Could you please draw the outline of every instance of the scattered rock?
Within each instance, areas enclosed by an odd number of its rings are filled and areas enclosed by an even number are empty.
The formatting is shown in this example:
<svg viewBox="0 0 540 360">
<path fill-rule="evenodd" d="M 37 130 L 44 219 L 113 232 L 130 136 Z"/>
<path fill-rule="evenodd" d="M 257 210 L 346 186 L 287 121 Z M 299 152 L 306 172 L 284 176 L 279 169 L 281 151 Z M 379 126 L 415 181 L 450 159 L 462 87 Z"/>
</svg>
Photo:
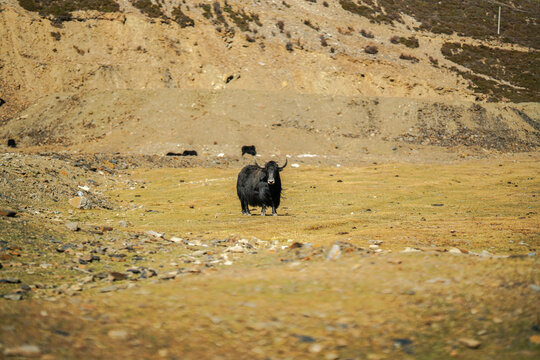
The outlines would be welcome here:
<svg viewBox="0 0 540 360">
<path fill-rule="evenodd" d="M 326 259 L 327 261 L 336 260 L 341 256 L 341 248 L 338 244 L 334 244 L 331 248 L 328 254 Z"/>
<path fill-rule="evenodd" d="M 76 222 L 67 221 L 65 225 L 71 231 L 78 231 L 80 229 L 78 223 Z"/>
<path fill-rule="evenodd" d="M 536 292 L 540 292 L 540 286 L 535 284 L 529 284 L 529 288 Z"/>
<path fill-rule="evenodd" d="M 111 272 L 108 277 L 110 281 L 118 281 L 125 280 L 128 278 L 127 274 L 118 272 Z"/>
<path fill-rule="evenodd" d="M 100 289 L 100 292 L 104 293 L 111 292 L 118 290 L 118 287 L 114 285 L 112 285 L 110 286 L 104 287 Z"/>
<path fill-rule="evenodd" d="M 3 296 L 5 299 L 17 301 L 20 300 L 22 300 L 23 296 L 21 293 L 13 293 L 11 294 L 7 294 Z"/>
<path fill-rule="evenodd" d="M 2 278 L 4 279 L 0 279 L 0 283 L 17 284 L 21 283 L 20 279 L 16 278 Z"/>
<path fill-rule="evenodd" d="M 447 252 L 454 254 L 462 254 L 462 252 L 457 248 L 452 248 Z"/>
<path fill-rule="evenodd" d="M 89 208 L 89 202 L 87 198 L 83 196 L 78 196 L 73 198 L 72 197 L 69 201 L 69 204 L 76 208 L 81 209 L 85 209 Z"/>
<path fill-rule="evenodd" d="M 421 250 L 416 248 L 406 247 L 405 249 L 400 252 L 404 253 L 417 252 L 421 252 Z"/>
<path fill-rule="evenodd" d="M 395 338 L 397 339 L 393 339 L 394 343 L 394 347 L 403 348 L 401 347 L 409 346 L 413 344 L 413 341 L 407 338 Z"/>
<path fill-rule="evenodd" d="M 167 272 L 169 273 L 164 273 L 159 275 L 158 278 L 161 280 L 168 280 L 175 279 L 175 278 L 177 274 L 176 272 Z"/>
<path fill-rule="evenodd" d="M 126 340 L 128 337 L 128 332 L 125 330 L 121 330 L 121 329 L 119 330 L 111 330 L 108 332 L 108 336 L 112 339 L 117 340 Z"/>
<path fill-rule="evenodd" d="M 315 343 L 316 339 L 310 336 L 304 335 L 300 335 L 294 334 L 291 336 L 298 338 L 299 341 L 303 343 Z"/>
<path fill-rule="evenodd" d="M 309 346 L 309 351 L 312 353 L 318 353 L 322 351 L 323 347 L 322 345 L 317 343 L 313 343 L 313 344 Z"/>
<path fill-rule="evenodd" d="M 226 252 L 237 253 L 242 253 L 246 252 L 246 249 L 239 244 L 236 244 L 236 245 L 229 247 L 225 250 Z"/>
<path fill-rule="evenodd" d="M 78 258 L 78 262 L 83 265 L 95 261 L 100 261 L 100 257 L 95 255 L 84 255 Z"/>
<path fill-rule="evenodd" d="M 170 240 L 171 242 L 178 243 L 183 243 L 184 240 L 181 238 L 177 237 L 173 236 L 175 237 L 171 237 Z"/>
<path fill-rule="evenodd" d="M 339 358 L 339 355 L 337 353 L 331 352 L 326 354 L 325 355 L 325 360 L 335 360 Z"/>
<path fill-rule="evenodd" d="M 4 355 L 7 356 L 32 357 L 37 357 L 41 355 L 41 351 L 39 347 L 36 345 L 26 344 L 17 347 L 7 348 L 4 351 Z"/>
<path fill-rule="evenodd" d="M 2 209 L 0 209 L 0 216 L 11 217 L 15 217 L 17 213 L 14 211 Z"/>
<path fill-rule="evenodd" d="M 120 227 L 125 228 L 129 227 L 130 226 L 132 225 L 128 222 L 124 220 L 120 220 L 118 223 Z"/>
<path fill-rule="evenodd" d="M 474 349 L 476 349 L 480 347 L 481 343 L 480 341 L 474 339 L 468 338 L 461 338 L 457 340 L 459 341 L 458 342 L 469 348 Z"/>
<path fill-rule="evenodd" d="M 160 233 L 150 230 L 151 231 L 146 231 L 145 234 L 155 238 L 163 238 L 164 234 L 165 233 Z"/>
</svg>

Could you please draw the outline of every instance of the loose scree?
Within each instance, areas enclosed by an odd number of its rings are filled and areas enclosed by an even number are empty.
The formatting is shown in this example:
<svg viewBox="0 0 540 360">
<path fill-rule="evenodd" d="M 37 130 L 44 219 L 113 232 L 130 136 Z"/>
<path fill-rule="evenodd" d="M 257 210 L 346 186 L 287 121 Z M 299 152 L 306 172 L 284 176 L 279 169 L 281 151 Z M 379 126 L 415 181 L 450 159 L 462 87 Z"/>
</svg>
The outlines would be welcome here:
<svg viewBox="0 0 540 360">
<path fill-rule="evenodd" d="M 266 210 L 266 206 L 272 206 L 272 215 L 277 216 L 276 210 L 279 206 L 282 188 L 281 184 L 280 173 L 287 165 L 287 159 L 285 163 L 281 168 L 275 161 L 268 161 L 264 167 L 259 166 L 255 160 L 255 165 L 248 165 L 243 168 L 238 175 L 237 184 L 237 192 L 241 205 L 243 215 L 250 215 L 249 206 L 262 206 L 261 216 L 265 216 Z"/>
</svg>

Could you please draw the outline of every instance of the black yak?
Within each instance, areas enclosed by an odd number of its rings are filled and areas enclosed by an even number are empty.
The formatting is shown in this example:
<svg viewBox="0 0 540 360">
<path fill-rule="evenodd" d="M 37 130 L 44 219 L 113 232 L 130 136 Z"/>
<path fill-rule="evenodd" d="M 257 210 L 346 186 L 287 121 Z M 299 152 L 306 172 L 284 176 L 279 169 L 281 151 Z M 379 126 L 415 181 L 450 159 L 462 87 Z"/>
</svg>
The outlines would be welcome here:
<svg viewBox="0 0 540 360">
<path fill-rule="evenodd" d="M 167 156 L 196 156 L 198 155 L 196 151 L 194 150 L 184 150 L 183 153 L 168 152 L 166 155 Z"/>
<path fill-rule="evenodd" d="M 266 210 L 266 206 L 272 206 L 272 215 L 277 216 L 276 210 L 279 206 L 282 188 L 280 176 L 279 172 L 283 170 L 287 164 L 287 159 L 285 163 L 281 168 L 275 161 L 268 161 L 264 167 L 260 167 L 255 160 L 255 165 L 248 165 L 243 168 L 238 175 L 237 184 L 237 192 L 241 205 L 243 215 L 250 215 L 249 206 L 262 206 L 261 216 L 265 216 Z"/>
<path fill-rule="evenodd" d="M 248 154 L 253 155 L 251 156 L 256 156 L 256 149 L 254 145 L 250 145 L 250 146 L 245 145 L 241 147 L 242 156 L 247 153 Z"/>
</svg>

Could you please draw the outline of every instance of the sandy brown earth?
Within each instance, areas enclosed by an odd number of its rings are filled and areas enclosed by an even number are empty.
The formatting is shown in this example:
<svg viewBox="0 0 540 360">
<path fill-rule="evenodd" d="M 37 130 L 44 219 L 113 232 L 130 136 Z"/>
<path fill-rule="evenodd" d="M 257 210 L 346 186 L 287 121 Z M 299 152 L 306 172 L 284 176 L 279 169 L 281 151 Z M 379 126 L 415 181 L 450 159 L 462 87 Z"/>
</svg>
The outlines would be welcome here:
<svg viewBox="0 0 540 360">
<path fill-rule="evenodd" d="M 516 103 L 473 85 L 459 72 L 471 70 L 446 58 L 440 49 L 448 42 L 538 54 L 537 48 L 475 36 L 427 32 L 411 15 L 391 25 L 345 11 L 340 1 L 229 1 L 232 10 L 252 15 L 247 31 L 226 12 L 224 26 L 211 2 L 212 17 L 204 7 L 190 2 L 160 1 L 161 16 L 146 15 L 130 1 L 118 1 L 118 12 L 74 11 L 66 21 L 23 9 L 17 0 L 0 0 L 0 120 L 0 358 L 283 359 L 535 359 L 540 353 L 540 282 L 537 252 L 540 244 L 538 194 L 540 110 L 535 91 L 483 73 L 474 74 L 504 87 L 530 93 L 531 102 Z M 235 189 L 236 173 L 255 160 L 289 162 L 282 175 L 285 190 L 278 217 L 242 216 Z M 178 5 L 195 23 L 184 28 L 172 19 Z M 418 48 L 390 42 L 391 36 L 418 39 Z M 260 156 L 240 155 L 241 145 L 255 145 Z M 194 149 L 199 156 L 164 156 Z M 366 45 L 377 46 L 378 54 L 366 53 Z M 375 8 L 378 2 L 357 2 Z M 16 141 L 16 147 L 8 147 L 8 138 Z M 493 59 L 481 59 L 491 67 Z"/>
</svg>

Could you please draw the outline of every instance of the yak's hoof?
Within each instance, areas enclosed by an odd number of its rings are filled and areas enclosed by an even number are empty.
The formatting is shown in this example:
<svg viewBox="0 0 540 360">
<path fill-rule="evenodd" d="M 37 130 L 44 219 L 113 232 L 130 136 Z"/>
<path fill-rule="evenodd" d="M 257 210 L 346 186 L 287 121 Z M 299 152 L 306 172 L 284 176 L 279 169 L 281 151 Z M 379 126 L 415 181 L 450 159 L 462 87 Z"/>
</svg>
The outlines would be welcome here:
<svg viewBox="0 0 540 360">
<path fill-rule="evenodd" d="M 274 216 L 278 216 L 278 214 L 276 213 L 271 214 Z"/>
</svg>

